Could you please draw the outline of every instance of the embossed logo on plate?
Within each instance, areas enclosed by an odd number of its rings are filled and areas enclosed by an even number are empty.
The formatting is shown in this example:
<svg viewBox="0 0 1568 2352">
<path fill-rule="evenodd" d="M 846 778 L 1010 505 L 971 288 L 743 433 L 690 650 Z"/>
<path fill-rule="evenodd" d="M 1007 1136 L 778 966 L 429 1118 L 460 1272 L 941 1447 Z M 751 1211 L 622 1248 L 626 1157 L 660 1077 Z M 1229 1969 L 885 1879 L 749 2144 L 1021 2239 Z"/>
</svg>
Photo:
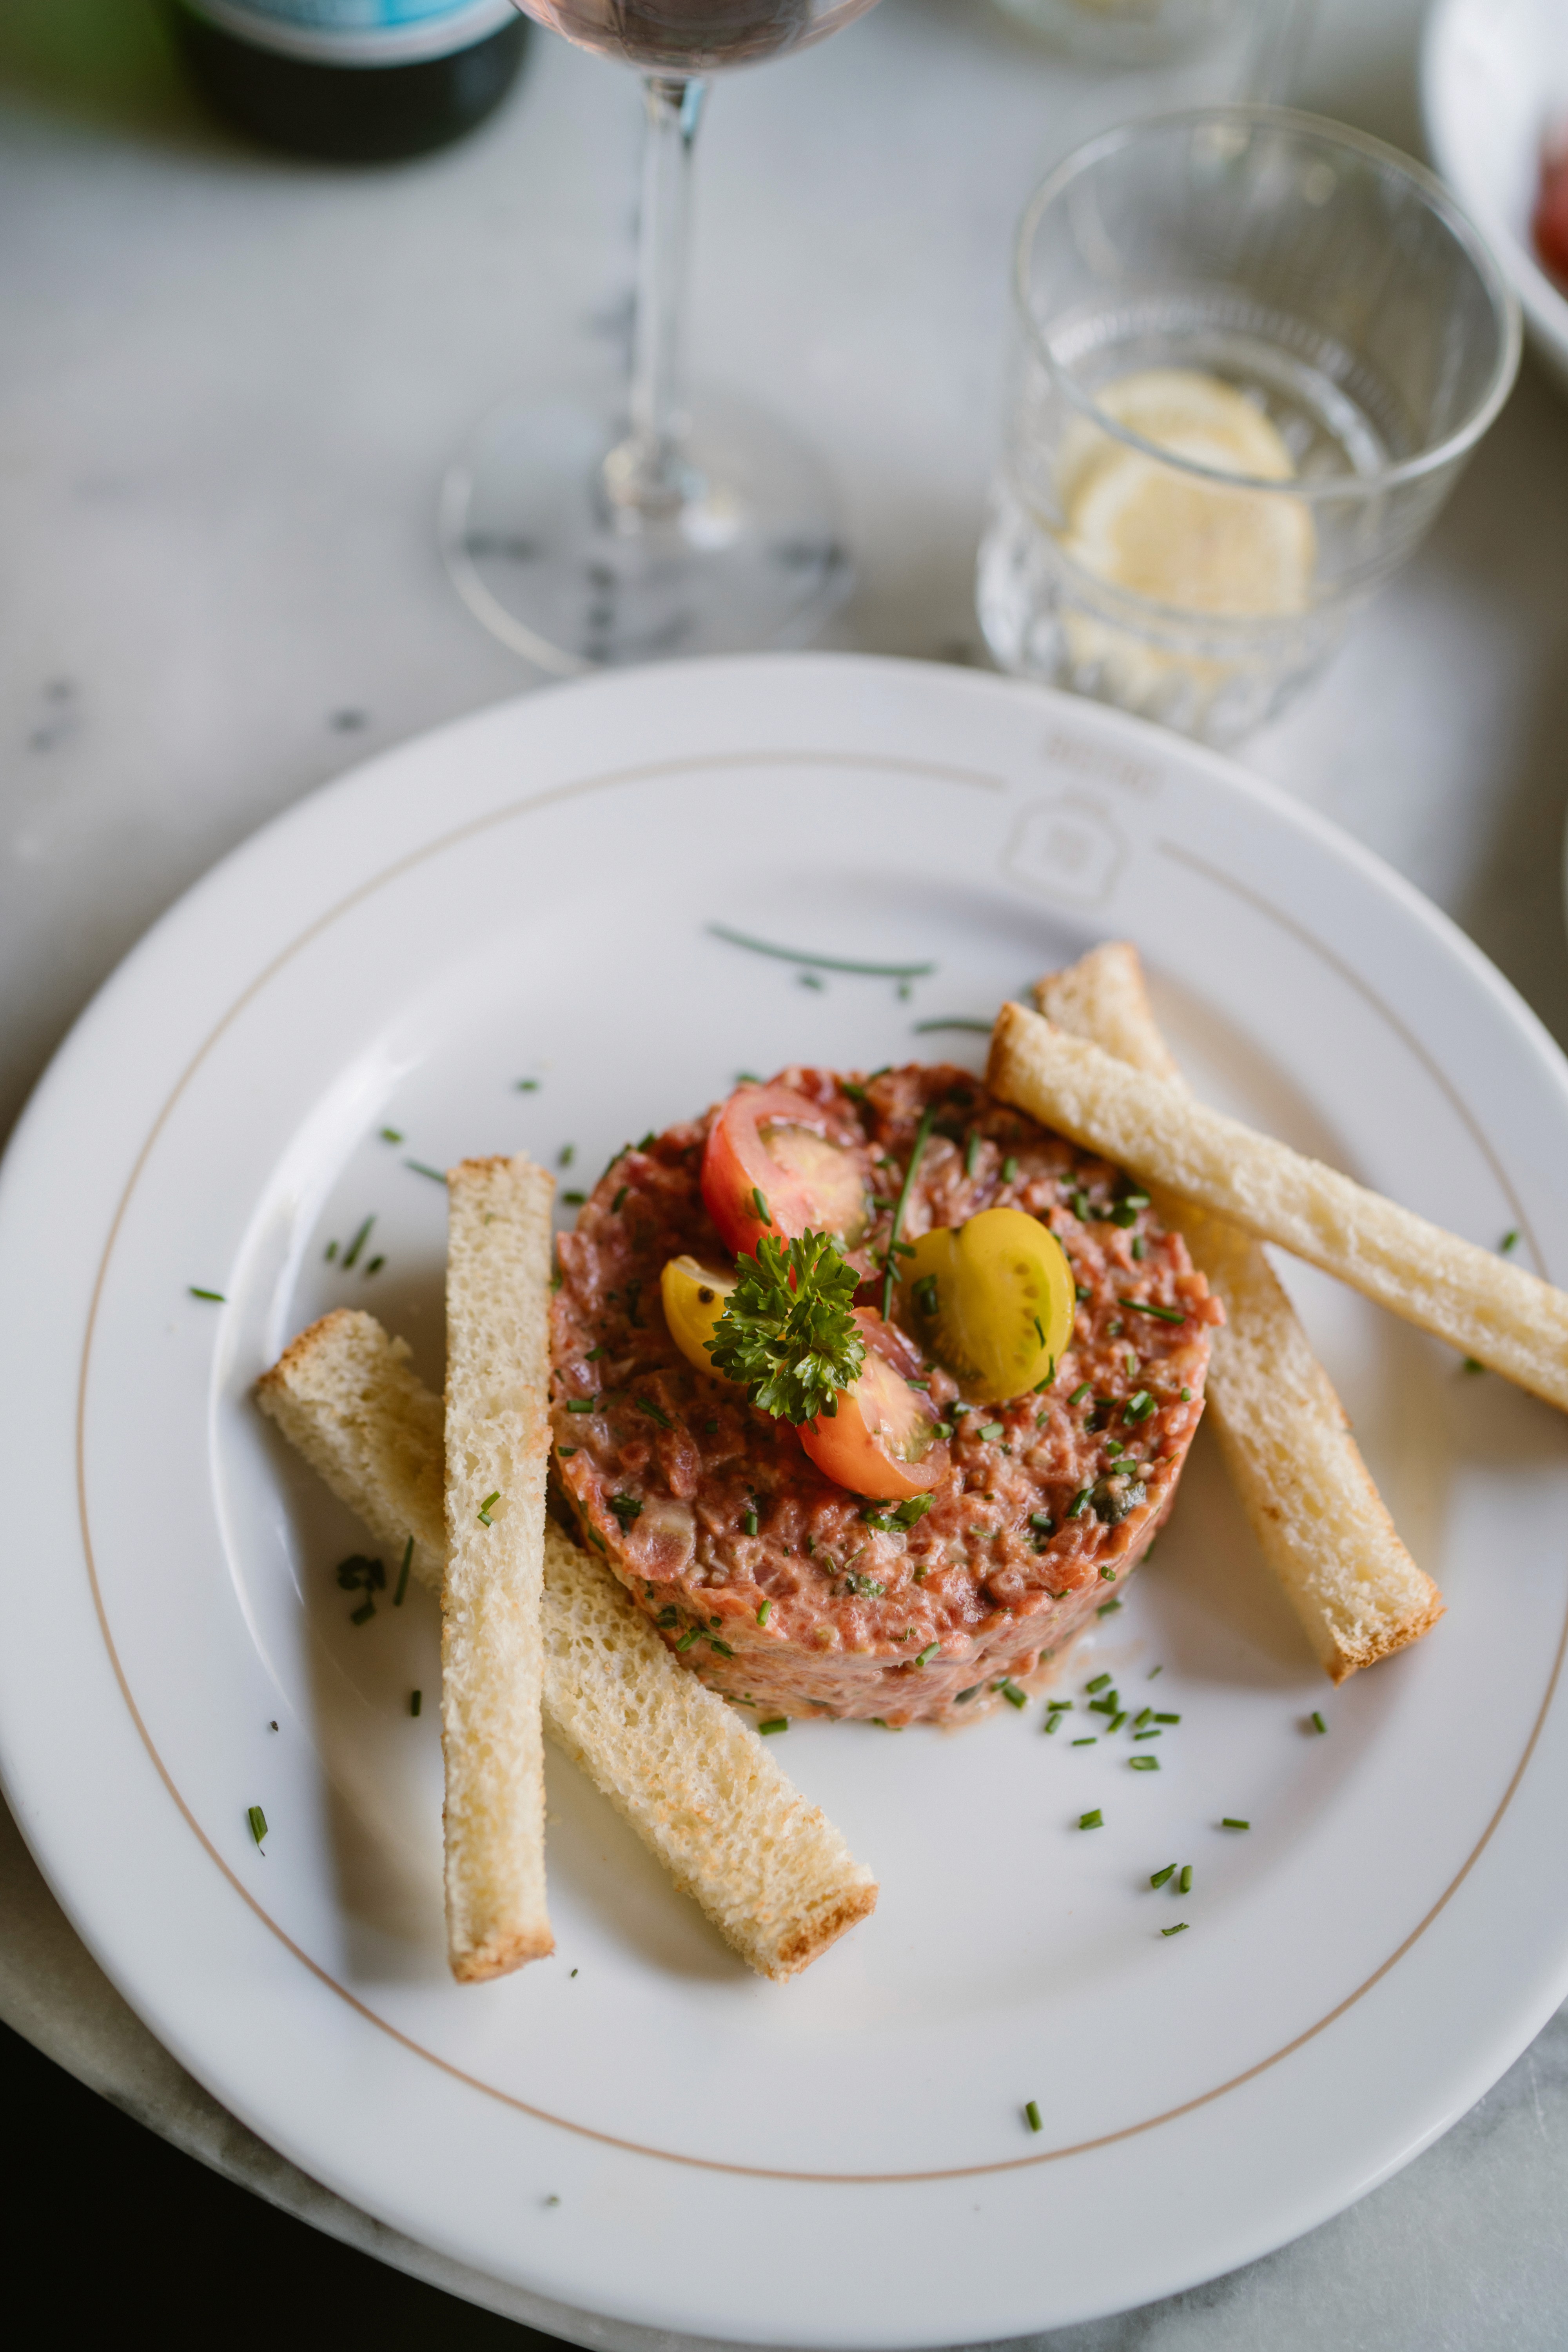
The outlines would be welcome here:
<svg viewBox="0 0 1568 2352">
<path fill-rule="evenodd" d="M 1033 803 L 1022 813 L 1003 858 L 1004 869 L 1019 880 L 1060 900 L 1081 906 L 1100 905 L 1110 898 L 1128 855 L 1128 845 L 1110 814 L 1088 795 L 1069 793 Z"/>
</svg>

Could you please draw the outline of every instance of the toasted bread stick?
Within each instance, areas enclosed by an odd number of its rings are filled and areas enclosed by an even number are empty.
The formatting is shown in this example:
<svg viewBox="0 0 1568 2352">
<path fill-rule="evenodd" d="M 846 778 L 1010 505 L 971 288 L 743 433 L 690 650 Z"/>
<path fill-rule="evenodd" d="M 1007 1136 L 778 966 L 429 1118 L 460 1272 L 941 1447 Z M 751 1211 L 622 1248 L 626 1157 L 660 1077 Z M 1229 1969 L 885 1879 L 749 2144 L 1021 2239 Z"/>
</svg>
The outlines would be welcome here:
<svg viewBox="0 0 1568 2352">
<path fill-rule="evenodd" d="M 1321 1664 L 1333 1683 L 1420 1638 L 1444 1612 L 1441 1595 L 1405 1548 L 1355 1444 L 1342 1406 L 1259 1244 L 1235 1227 L 1153 1187 L 1155 1210 L 1185 1236 L 1193 1257 L 1226 1304 L 1228 1321 L 1214 1334 L 1205 1394 L 1230 1475 L 1251 1525 Z M 1037 984 L 1039 1008 L 1059 1027 L 1173 1085 L 1184 1083 L 1153 1018 L 1135 949 L 1109 942 Z"/>
<path fill-rule="evenodd" d="M 549 1454 L 547 1311 L 551 1266 L 552 1178 L 524 1156 L 464 1161 L 448 1172 L 447 1358 L 445 1461 L 447 1559 L 442 1594 L 442 1696 L 448 1962 L 459 1981 L 486 1981 L 553 1951 L 545 1898 L 541 1622 L 546 1476 Z"/>
<path fill-rule="evenodd" d="M 546 1732 L 574 1759 L 751 1968 L 777 1981 L 799 1972 L 876 1906 L 878 1885 L 826 1818 L 795 1791 L 768 1748 L 732 1709 L 682 1667 L 611 1573 L 549 1520 L 544 1533 L 543 1715 Z M 398 1560 L 408 1546 L 411 1571 L 438 1595 L 446 1564 L 442 1403 L 409 1370 L 409 1349 L 366 1314 L 340 1308 L 304 1332 L 258 1385 L 258 1401 L 294 1445 Z"/>
<path fill-rule="evenodd" d="M 1142 1074 L 1016 1003 L 1004 1004 L 993 1034 L 986 1082 L 996 1095 L 1144 1179 L 1317 1265 L 1560 1409 L 1568 1410 L 1568 1296 L 1478 1245 L 1460 1239 L 1270 1138 L 1195 1103 L 1178 1083 Z"/>
</svg>

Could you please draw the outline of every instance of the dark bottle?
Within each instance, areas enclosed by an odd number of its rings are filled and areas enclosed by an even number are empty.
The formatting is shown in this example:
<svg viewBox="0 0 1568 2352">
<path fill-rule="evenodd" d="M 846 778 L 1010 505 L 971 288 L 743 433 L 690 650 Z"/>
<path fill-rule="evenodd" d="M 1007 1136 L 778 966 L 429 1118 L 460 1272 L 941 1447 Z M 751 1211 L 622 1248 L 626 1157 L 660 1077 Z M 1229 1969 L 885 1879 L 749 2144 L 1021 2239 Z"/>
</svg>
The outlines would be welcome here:
<svg viewBox="0 0 1568 2352">
<path fill-rule="evenodd" d="M 427 152 L 465 134 L 494 109 L 510 88 L 521 61 L 527 26 L 510 0 L 172 0 L 173 29 L 191 76 L 215 110 L 249 134 L 298 153 L 348 163 L 394 161 Z"/>
</svg>

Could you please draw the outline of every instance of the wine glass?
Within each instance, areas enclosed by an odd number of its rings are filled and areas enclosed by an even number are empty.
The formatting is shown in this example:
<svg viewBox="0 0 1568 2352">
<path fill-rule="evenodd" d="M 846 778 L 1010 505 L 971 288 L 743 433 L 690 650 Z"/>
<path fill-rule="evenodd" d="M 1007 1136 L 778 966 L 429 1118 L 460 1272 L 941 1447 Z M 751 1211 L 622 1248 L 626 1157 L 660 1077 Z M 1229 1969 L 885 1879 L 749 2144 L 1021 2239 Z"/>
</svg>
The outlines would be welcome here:
<svg viewBox="0 0 1568 2352">
<path fill-rule="evenodd" d="M 807 642 L 851 582 L 831 488 L 816 457 L 764 416 L 734 400 L 687 400 L 680 377 L 690 163 L 709 75 L 814 44 L 865 12 L 875 0 L 513 0 L 527 14 L 579 46 L 636 67 L 642 77 L 647 121 L 631 376 L 618 413 L 596 413 L 570 397 L 507 408 L 485 422 L 447 475 L 441 504 L 442 550 L 454 583 L 474 614 L 515 650 L 560 677 L 613 664 Z"/>
</svg>

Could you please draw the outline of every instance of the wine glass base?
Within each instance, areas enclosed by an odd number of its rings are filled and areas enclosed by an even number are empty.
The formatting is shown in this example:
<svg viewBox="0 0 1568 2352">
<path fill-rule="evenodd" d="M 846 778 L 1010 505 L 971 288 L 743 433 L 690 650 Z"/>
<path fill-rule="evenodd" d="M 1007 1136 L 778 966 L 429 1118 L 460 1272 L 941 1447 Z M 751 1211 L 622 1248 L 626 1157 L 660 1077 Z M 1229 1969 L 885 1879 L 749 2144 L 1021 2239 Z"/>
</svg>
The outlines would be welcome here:
<svg viewBox="0 0 1568 2352">
<path fill-rule="evenodd" d="M 475 616 L 512 649 L 560 677 L 602 667 L 806 644 L 848 593 L 852 577 L 832 488 L 816 458 L 763 415 L 730 399 L 694 402 L 685 447 L 687 495 L 669 515 L 653 521 L 616 510 L 604 490 L 603 460 L 624 436 L 624 420 L 567 399 L 504 408 L 486 420 L 447 475 L 441 499 L 441 546 L 453 583 Z"/>
</svg>

